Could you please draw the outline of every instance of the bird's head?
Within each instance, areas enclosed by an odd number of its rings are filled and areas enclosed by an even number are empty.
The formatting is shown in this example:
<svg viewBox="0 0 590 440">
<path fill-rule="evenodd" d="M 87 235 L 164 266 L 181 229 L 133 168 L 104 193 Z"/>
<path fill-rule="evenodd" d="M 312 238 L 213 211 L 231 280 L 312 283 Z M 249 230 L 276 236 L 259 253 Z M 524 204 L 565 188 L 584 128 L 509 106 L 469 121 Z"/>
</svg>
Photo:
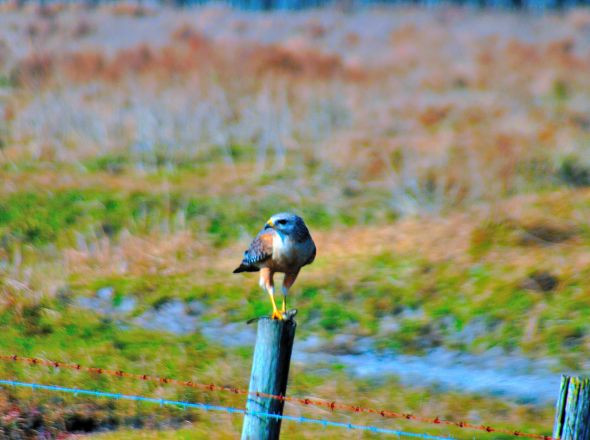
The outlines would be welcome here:
<svg viewBox="0 0 590 440">
<path fill-rule="evenodd" d="M 265 229 L 271 228 L 285 236 L 298 236 L 304 233 L 309 233 L 302 218 L 292 213 L 279 213 L 272 216 L 267 222 L 265 226 Z"/>
</svg>

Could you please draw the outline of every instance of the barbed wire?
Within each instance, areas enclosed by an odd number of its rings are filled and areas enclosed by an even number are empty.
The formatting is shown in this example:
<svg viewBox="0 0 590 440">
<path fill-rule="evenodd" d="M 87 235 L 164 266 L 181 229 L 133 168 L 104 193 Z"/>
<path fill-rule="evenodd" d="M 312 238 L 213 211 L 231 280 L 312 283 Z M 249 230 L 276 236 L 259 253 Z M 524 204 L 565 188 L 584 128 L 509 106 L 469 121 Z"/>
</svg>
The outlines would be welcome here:
<svg viewBox="0 0 590 440">
<path fill-rule="evenodd" d="M 541 434 L 528 433 L 517 430 L 512 430 L 497 428 L 487 425 L 477 425 L 462 421 L 454 421 L 442 419 L 438 417 L 428 417 L 420 416 L 409 413 L 403 413 L 382 409 L 371 408 L 332 401 L 321 400 L 316 398 L 307 398 L 275 395 L 261 392 L 251 392 L 245 389 L 211 384 L 206 384 L 144 374 L 129 373 L 122 370 L 114 370 L 96 367 L 88 367 L 77 364 L 34 358 L 23 357 L 16 355 L 0 355 L 0 360 L 27 363 L 31 365 L 42 365 L 57 368 L 64 368 L 96 374 L 100 374 L 145 381 L 189 387 L 211 392 L 215 391 L 228 392 L 241 395 L 254 395 L 258 397 L 270 398 L 307 406 L 314 406 L 327 408 L 333 411 L 340 410 L 348 412 L 372 414 L 385 418 L 405 419 L 425 423 L 450 426 L 463 429 L 470 429 L 519 437 L 546 440 L 557 440 L 550 436 Z"/>
<path fill-rule="evenodd" d="M 314 419 L 303 417 L 275 414 L 259 411 L 201 403 L 197 403 L 154 398 L 135 395 L 130 395 L 91 390 L 65 387 L 53 385 L 46 385 L 34 383 L 0 379 L 0 385 L 4 385 L 70 393 L 76 395 L 89 395 L 97 397 L 103 397 L 121 400 L 127 400 L 154 403 L 161 405 L 200 409 L 208 411 L 219 411 L 261 417 L 292 421 L 300 423 L 307 423 L 321 425 L 325 427 L 333 427 L 367 431 L 378 433 L 394 435 L 401 437 L 421 438 L 431 440 L 454 440 L 450 437 L 443 437 L 422 433 L 415 433 L 367 425 L 359 425 L 350 423 L 338 422 L 322 419 Z"/>
</svg>

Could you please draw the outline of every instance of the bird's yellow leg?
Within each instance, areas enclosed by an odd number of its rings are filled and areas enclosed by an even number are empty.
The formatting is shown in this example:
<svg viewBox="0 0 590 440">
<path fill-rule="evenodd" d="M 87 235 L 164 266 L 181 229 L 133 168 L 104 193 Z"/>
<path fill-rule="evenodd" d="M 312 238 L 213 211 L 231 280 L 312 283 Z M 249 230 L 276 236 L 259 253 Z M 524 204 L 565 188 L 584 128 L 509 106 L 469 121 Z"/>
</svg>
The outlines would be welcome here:
<svg viewBox="0 0 590 440">
<path fill-rule="evenodd" d="M 273 309 L 272 315 L 271 318 L 273 319 L 282 320 L 284 319 L 283 314 L 279 312 L 276 305 L 274 297 L 274 289 L 269 289 L 269 294 L 271 301 Z"/>
<path fill-rule="evenodd" d="M 283 320 L 283 316 L 278 310 L 275 302 L 274 295 L 273 273 L 267 268 L 262 268 L 260 272 L 260 284 L 267 292 L 269 294 L 273 309 L 271 317 L 272 319 Z"/>
</svg>

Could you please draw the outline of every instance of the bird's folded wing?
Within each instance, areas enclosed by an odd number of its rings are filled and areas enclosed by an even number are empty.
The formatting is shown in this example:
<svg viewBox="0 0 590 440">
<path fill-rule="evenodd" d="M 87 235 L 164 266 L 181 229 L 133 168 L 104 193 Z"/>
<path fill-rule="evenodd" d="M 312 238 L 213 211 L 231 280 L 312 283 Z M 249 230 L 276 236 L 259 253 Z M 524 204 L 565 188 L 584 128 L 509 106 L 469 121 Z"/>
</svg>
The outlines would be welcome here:
<svg viewBox="0 0 590 440">
<path fill-rule="evenodd" d="M 273 247 L 273 239 L 274 231 L 270 230 L 262 230 L 256 237 L 251 244 L 248 250 L 244 254 L 243 262 L 249 265 L 252 265 L 266 260 L 272 257 Z"/>
</svg>

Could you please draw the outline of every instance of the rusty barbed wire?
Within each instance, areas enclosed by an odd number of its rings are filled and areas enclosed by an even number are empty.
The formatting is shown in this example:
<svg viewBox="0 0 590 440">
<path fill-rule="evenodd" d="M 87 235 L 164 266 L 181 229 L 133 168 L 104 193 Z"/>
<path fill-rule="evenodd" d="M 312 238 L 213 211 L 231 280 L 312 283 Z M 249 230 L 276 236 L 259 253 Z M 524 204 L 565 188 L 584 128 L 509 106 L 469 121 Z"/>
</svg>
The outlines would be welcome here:
<svg viewBox="0 0 590 440">
<path fill-rule="evenodd" d="M 126 394 L 115 393 L 98 390 L 92 390 L 34 383 L 0 379 L 0 386 L 22 387 L 37 390 L 67 393 L 75 395 L 87 395 L 95 397 L 102 397 L 112 399 L 151 403 L 188 409 L 189 408 L 203 410 L 209 412 L 225 412 L 231 414 L 240 414 L 277 420 L 286 420 L 297 423 L 313 424 L 323 426 L 324 428 L 331 427 L 385 434 L 394 435 L 398 438 L 416 438 L 428 440 L 455 440 L 451 438 L 417 432 L 410 432 L 376 426 L 347 423 L 323 419 L 317 419 L 300 416 L 295 416 L 280 414 L 275 414 L 263 411 L 216 405 L 205 403 L 181 401 Z"/>
<path fill-rule="evenodd" d="M 275 395 L 261 392 L 252 392 L 240 388 L 200 383 L 144 374 L 129 373 L 122 370 L 114 370 L 97 367 L 89 367 L 78 364 L 12 355 L 0 355 L 0 360 L 26 363 L 32 365 L 38 365 L 68 369 L 96 374 L 110 375 L 115 377 L 146 381 L 163 384 L 170 384 L 200 389 L 206 391 L 219 391 L 242 395 L 254 395 L 258 397 L 264 397 L 307 406 L 314 406 L 327 408 L 333 411 L 338 410 L 350 412 L 372 414 L 386 418 L 411 420 L 424 423 L 450 426 L 465 429 L 470 429 L 493 433 L 509 435 L 517 437 L 547 440 L 559 440 L 550 436 L 492 427 L 487 425 L 477 425 L 461 421 L 454 421 L 442 419 L 437 416 L 433 418 L 415 415 L 410 413 L 402 413 L 389 410 L 364 407 L 333 401 L 322 400 L 315 398 L 307 398 Z"/>
</svg>

